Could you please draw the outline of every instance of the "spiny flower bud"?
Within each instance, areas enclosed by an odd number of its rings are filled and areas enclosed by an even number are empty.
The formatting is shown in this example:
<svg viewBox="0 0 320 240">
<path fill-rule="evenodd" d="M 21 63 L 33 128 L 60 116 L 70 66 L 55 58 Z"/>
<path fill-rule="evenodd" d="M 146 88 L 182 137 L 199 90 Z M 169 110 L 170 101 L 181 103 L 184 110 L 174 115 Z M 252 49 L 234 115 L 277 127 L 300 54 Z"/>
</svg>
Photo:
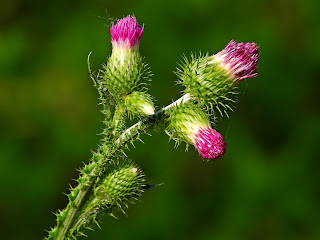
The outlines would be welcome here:
<svg viewBox="0 0 320 240">
<path fill-rule="evenodd" d="M 221 156 L 225 153 L 225 143 L 223 140 L 222 135 L 215 130 L 211 128 L 209 119 L 208 119 L 207 115 L 196 106 L 188 104 L 176 106 L 173 111 L 169 113 L 170 117 L 168 118 L 169 124 L 167 132 L 171 138 L 178 140 L 182 140 L 188 143 L 192 143 L 197 149 L 202 158 L 214 160 Z"/>
<path fill-rule="evenodd" d="M 254 43 L 237 43 L 232 39 L 223 50 L 216 54 L 212 56 L 212 60 L 208 63 L 213 64 L 218 64 L 221 68 L 225 69 L 230 78 L 234 79 L 239 82 L 244 79 L 257 76 L 257 72 L 256 71 L 257 67 L 257 63 L 259 59 L 259 53 L 258 46 Z"/>
<path fill-rule="evenodd" d="M 259 57 L 258 46 L 254 43 L 236 43 L 233 39 L 226 47 L 226 48 L 217 54 L 211 56 L 207 55 L 191 56 L 191 59 L 184 58 L 184 63 L 181 64 L 181 69 L 178 69 L 177 74 L 180 80 L 180 83 L 186 87 L 185 92 L 190 94 L 197 101 L 207 106 L 212 110 L 216 109 L 223 115 L 222 111 L 227 115 L 227 111 L 232 109 L 233 103 L 237 101 L 236 83 L 237 83 L 246 78 L 257 76 L 256 70 Z"/>
<path fill-rule="evenodd" d="M 111 164 L 107 170 L 107 173 L 102 182 L 94 191 L 95 195 L 100 199 L 107 203 L 121 206 L 125 201 L 137 199 L 143 191 L 144 183 L 144 175 L 142 171 L 136 166 L 128 161 L 123 162 L 118 162 Z"/>
<path fill-rule="evenodd" d="M 138 115 L 152 115 L 156 112 L 155 111 L 151 96 L 150 98 L 150 95 L 144 92 L 139 92 L 135 91 L 125 97 L 125 106 L 129 113 L 130 113 Z"/>
<path fill-rule="evenodd" d="M 107 88 L 115 98 L 119 98 L 131 93 L 135 90 L 140 90 L 143 86 L 143 82 L 149 78 L 150 73 L 139 52 L 139 45 L 143 32 L 144 26 L 141 27 L 138 23 L 134 15 L 130 17 L 130 15 L 122 19 L 118 20 L 116 24 L 113 23 L 110 30 L 113 48 L 111 57 L 108 59 L 107 64 L 104 68 L 104 83 Z"/>
</svg>

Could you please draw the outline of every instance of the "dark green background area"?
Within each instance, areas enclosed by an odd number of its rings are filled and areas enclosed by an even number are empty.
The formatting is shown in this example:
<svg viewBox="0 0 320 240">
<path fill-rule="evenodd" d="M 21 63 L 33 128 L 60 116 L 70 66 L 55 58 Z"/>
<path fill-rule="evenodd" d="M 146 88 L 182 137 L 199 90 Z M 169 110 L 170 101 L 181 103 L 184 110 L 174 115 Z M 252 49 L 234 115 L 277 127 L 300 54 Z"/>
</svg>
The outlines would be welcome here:
<svg viewBox="0 0 320 240">
<path fill-rule="evenodd" d="M 144 194 L 141 200 L 127 210 L 128 217 L 117 211 L 118 220 L 106 216 L 101 224 L 102 230 L 88 233 L 90 239 L 153 239 L 248 240 L 320 239 L 320 173 L 320 107 L 319 103 L 320 47 L 320 26 L 319 22 L 320 2 L 315 0 L 268 0 L 216 1 L 211 0 L 113 1 L 103 0 L 79 1 L 41 1 L 5 0 L 0 3 L 0 146 L 1 160 L 0 183 L 0 238 L 4 240 L 41 239 L 46 235 L 45 230 L 55 225 L 55 216 L 51 213 L 67 206 L 67 197 L 61 192 L 68 192 L 69 183 L 74 184 L 78 174 L 75 169 L 81 167 L 91 156 L 90 149 L 95 149 L 100 138 L 98 134 L 103 126 L 97 94 L 87 73 L 86 59 L 89 52 L 93 51 L 91 59 L 94 69 L 98 69 L 111 52 L 109 28 L 112 20 L 134 13 L 140 23 L 145 23 L 145 29 L 140 48 L 154 74 L 150 92 L 157 100 L 158 109 L 178 98 L 183 88 L 175 85 L 176 78 L 173 73 L 182 55 L 200 51 L 216 54 L 232 39 L 244 42 L 257 42 L 261 52 L 258 72 L 259 76 L 241 83 L 243 92 L 239 103 L 229 119 L 219 119 L 216 127 L 223 135 L 227 143 L 226 155 L 215 162 L 204 162 L 192 146 L 186 153 L 184 144 L 176 149 L 162 130 L 149 132 L 154 136 L 143 136 L 144 144 L 139 142 L 126 153 L 145 170 L 149 183 L 165 183 Z"/>
</svg>

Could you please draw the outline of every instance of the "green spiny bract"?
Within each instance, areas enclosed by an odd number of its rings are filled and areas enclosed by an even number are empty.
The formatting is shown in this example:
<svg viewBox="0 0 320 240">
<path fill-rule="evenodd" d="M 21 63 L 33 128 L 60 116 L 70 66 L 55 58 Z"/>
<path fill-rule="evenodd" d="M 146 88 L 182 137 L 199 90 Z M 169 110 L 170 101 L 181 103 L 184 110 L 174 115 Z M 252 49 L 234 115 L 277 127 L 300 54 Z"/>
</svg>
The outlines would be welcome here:
<svg viewBox="0 0 320 240">
<path fill-rule="evenodd" d="M 206 114 L 199 106 L 192 103 L 188 103 L 186 104 L 181 104 L 166 112 L 168 116 L 167 122 L 170 123 L 166 129 L 166 133 L 173 139 L 178 143 L 184 141 L 187 143 L 193 143 L 192 137 L 197 130 L 202 127 L 210 126 L 210 120 Z"/>
<path fill-rule="evenodd" d="M 225 70 L 219 67 L 214 64 L 210 63 L 211 57 L 207 55 L 201 55 L 197 56 L 192 54 L 190 59 L 184 56 L 184 61 L 180 65 L 181 68 L 177 70 L 176 74 L 179 78 L 178 83 L 186 87 L 187 88 L 183 91 L 190 94 L 194 100 L 198 101 L 201 106 L 206 106 L 207 109 L 213 111 L 217 110 L 222 116 L 224 112 L 228 117 L 227 111 L 232 109 L 232 105 L 237 101 L 237 95 L 236 88 L 234 84 L 234 80 L 230 79 L 226 73 Z"/>
<path fill-rule="evenodd" d="M 148 81 L 151 74 L 148 66 L 144 62 L 138 51 L 128 51 L 128 53 L 118 53 L 116 50 L 111 56 L 104 67 L 104 74 L 102 75 L 103 79 L 103 83 L 108 91 L 112 94 L 115 99 L 118 99 L 127 95 L 135 91 L 139 91 L 146 90 L 146 82 Z"/>
<path fill-rule="evenodd" d="M 139 196 L 143 193 L 144 181 L 145 181 L 143 172 L 134 164 L 130 161 L 120 160 L 122 161 L 115 161 L 109 164 L 107 169 L 106 174 L 99 186 L 94 189 L 95 196 L 105 204 L 115 205 L 119 207 L 126 206 L 126 202 L 132 202 L 140 197 Z"/>
<path fill-rule="evenodd" d="M 135 91 L 125 97 L 125 106 L 129 114 L 141 116 L 152 115 L 156 112 L 154 112 L 154 107 L 153 102 L 151 97 L 148 93 L 144 92 L 139 92 Z"/>
</svg>

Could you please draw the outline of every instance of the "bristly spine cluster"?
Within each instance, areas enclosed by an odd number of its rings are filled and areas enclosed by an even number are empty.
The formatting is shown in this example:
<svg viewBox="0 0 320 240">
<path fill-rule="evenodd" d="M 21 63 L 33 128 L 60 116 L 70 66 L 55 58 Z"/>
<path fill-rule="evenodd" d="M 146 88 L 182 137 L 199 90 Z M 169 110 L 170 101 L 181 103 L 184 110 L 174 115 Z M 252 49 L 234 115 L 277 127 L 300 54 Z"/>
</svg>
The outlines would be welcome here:
<svg viewBox="0 0 320 240">
<path fill-rule="evenodd" d="M 93 152 L 90 163 L 83 167 L 77 180 L 77 186 L 71 188 L 68 195 L 69 202 L 66 208 L 56 214 L 57 224 L 49 233 L 48 240 L 71 240 L 83 235 L 85 230 L 97 225 L 103 213 L 108 214 L 115 217 L 114 213 L 117 209 L 123 211 L 128 207 L 128 203 L 133 203 L 138 200 L 143 192 L 155 186 L 146 184 L 144 172 L 132 161 L 128 160 L 124 150 L 128 148 L 128 144 L 140 139 L 140 135 L 159 123 L 166 123 L 166 134 L 178 143 L 183 142 L 194 145 L 202 159 L 214 161 L 224 155 L 227 147 L 222 135 L 212 127 L 217 116 L 227 116 L 237 100 L 237 85 L 246 78 L 255 77 L 259 55 L 258 46 L 254 43 L 237 43 L 233 40 L 220 52 L 214 55 L 205 54 L 191 55 L 190 60 L 185 56 L 176 73 L 179 79 L 178 83 L 185 87 L 183 96 L 173 103 L 155 112 L 153 97 L 147 93 L 151 73 L 139 51 L 139 46 L 144 30 L 144 25 L 140 26 L 134 15 L 130 15 L 112 24 L 111 31 L 112 53 L 103 67 L 95 75 L 91 70 L 90 63 L 88 58 L 89 73 L 98 92 L 103 114 L 105 127 L 102 133 L 103 137 L 97 150 Z M 128 118 L 138 121 L 130 127 L 126 126 Z"/>
<path fill-rule="evenodd" d="M 185 88 L 184 92 L 189 93 L 192 97 L 200 106 L 204 106 L 214 114 L 216 109 L 221 116 L 225 115 L 228 116 L 228 111 L 232 111 L 233 106 L 237 99 L 238 94 L 237 89 L 233 87 L 233 83 L 227 78 L 223 74 L 223 70 L 217 70 L 215 64 L 209 64 L 210 57 L 208 55 L 201 55 L 197 56 L 192 54 L 190 59 L 184 57 L 182 62 L 176 73 L 178 77 L 178 84 L 183 85 Z"/>
</svg>

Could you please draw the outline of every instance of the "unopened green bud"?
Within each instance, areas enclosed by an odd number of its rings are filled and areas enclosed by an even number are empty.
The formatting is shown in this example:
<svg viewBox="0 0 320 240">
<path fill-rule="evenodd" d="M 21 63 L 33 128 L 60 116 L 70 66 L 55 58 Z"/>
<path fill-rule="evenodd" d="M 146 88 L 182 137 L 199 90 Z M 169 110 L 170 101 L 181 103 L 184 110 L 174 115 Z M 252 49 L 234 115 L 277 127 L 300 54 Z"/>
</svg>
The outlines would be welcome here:
<svg viewBox="0 0 320 240">
<path fill-rule="evenodd" d="M 254 43 L 237 43 L 232 39 L 223 50 L 216 54 L 211 56 L 207 55 L 191 56 L 191 59 L 184 58 L 184 63 L 181 64 L 181 69 L 178 69 L 177 74 L 180 80 L 180 83 L 186 87 L 185 92 L 190 94 L 195 100 L 206 105 L 212 109 L 216 108 L 222 116 L 222 111 L 227 115 L 227 111 L 232 109 L 233 103 L 237 101 L 237 93 L 235 89 L 238 83 L 244 79 L 257 76 L 257 63 L 259 59 L 259 55 L 258 46 Z"/>
<path fill-rule="evenodd" d="M 106 203 L 114 205 L 120 205 L 127 200 L 131 200 L 136 199 L 142 194 L 144 185 L 144 175 L 142 171 L 136 166 L 132 163 L 128 161 L 124 162 L 117 162 L 112 164 L 107 171 L 108 171 L 102 182 L 94 191 L 95 194 L 98 199 L 102 200 Z"/>
<path fill-rule="evenodd" d="M 151 96 L 145 92 L 139 92 L 135 91 L 125 97 L 125 106 L 129 113 L 135 114 L 138 115 L 152 115 L 156 112 L 155 111 Z"/>
</svg>

